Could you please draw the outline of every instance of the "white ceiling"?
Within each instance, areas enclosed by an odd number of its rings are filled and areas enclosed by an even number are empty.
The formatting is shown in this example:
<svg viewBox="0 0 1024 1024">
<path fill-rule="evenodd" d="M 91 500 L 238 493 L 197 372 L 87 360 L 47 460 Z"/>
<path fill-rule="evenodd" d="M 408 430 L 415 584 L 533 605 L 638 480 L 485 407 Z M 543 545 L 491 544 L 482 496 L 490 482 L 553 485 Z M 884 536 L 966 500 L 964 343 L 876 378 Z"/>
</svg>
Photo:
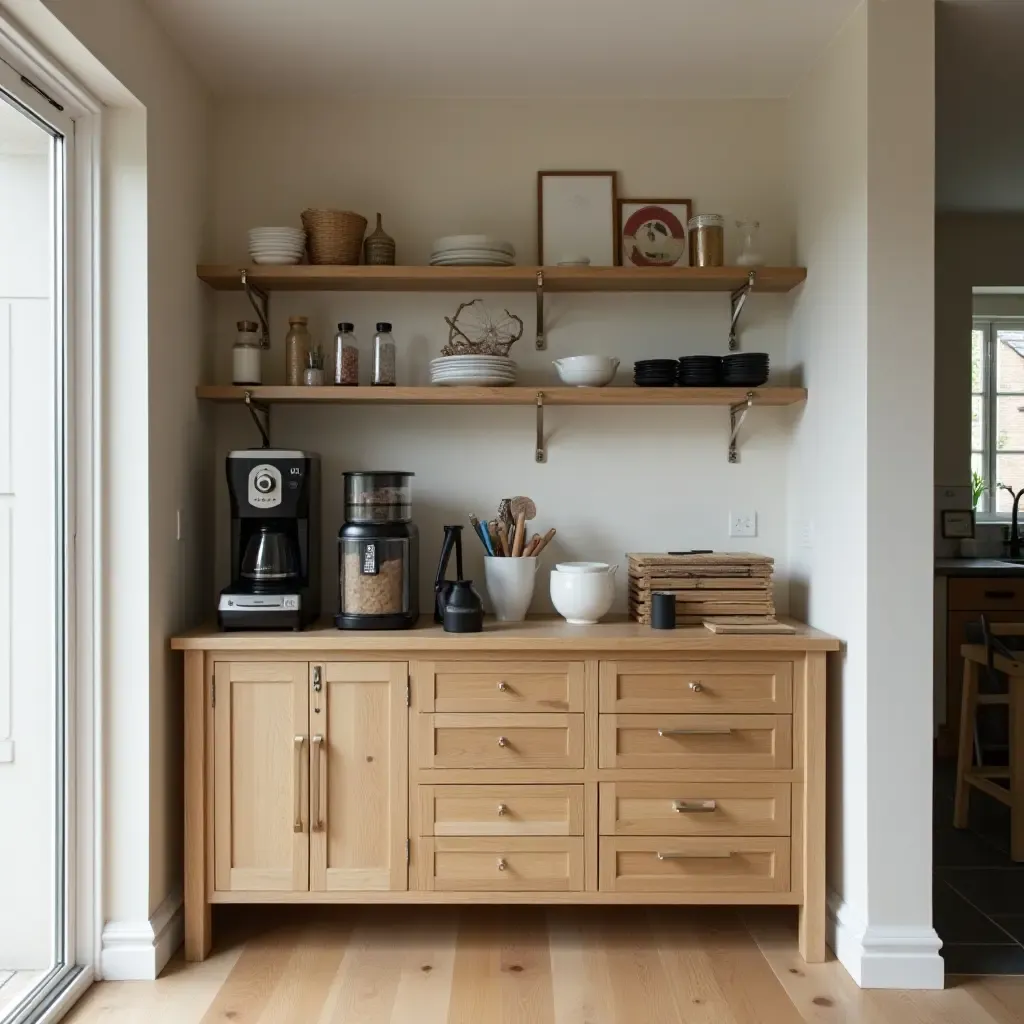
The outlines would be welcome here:
<svg viewBox="0 0 1024 1024">
<path fill-rule="evenodd" d="M 1020 67 L 1024 53 L 1024 2 L 1017 0 L 948 0 L 938 4 L 936 30 L 936 196 L 938 209 L 978 212 L 1024 212 L 1024 135 L 1019 124 L 1024 104 L 1024 76 Z"/>
<path fill-rule="evenodd" d="M 861 0 L 146 0 L 154 13 L 216 94 L 227 97 L 374 95 L 462 96 L 787 97 Z"/>
</svg>

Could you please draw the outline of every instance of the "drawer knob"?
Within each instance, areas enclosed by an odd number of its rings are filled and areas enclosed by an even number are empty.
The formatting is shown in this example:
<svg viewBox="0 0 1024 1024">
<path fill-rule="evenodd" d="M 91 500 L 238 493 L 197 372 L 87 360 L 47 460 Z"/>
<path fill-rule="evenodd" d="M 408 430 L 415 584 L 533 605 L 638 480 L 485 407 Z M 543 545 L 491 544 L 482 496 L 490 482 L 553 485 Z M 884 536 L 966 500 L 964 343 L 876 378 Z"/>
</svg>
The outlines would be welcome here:
<svg viewBox="0 0 1024 1024">
<path fill-rule="evenodd" d="M 507 682 L 503 681 L 499 681 L 497 684 L 497 689 L 502 692 L 506 692 L 509 690 L 509 686 Z"/>
<path fill-rule="evenodd" d="M 712 812 L 716 810 L 716 800 L 699 800 L 691 801 L 681 800 L 679 801 L 673 801 L 672 807 L 675 812 L 680 813 L 695 813 Z"/>
<path fill-rule="evenodd" d="M 504 747 L 508 746 L 508 739 L 503 736 L 499 736 L 497 742 L 499 747 Z"/>
<path fill-rule="evenodd" d="M 697 693 L 703 692 L 704 689 L 703 684 L 699 681 L 693 681 L 689 683 L 689 688 L 692 692 Z"/>
<path fill-rule="evenodd" d="M 497 813 L 500 817 L 506 815 L 507 811 L 507 807 L 504 803 L 499 803 L 497 807 Z"/>
<path fill-rule="evenodd" d="M 499 871 L 505 871 L 507 868 L 507 862 L 505 858 L 499 858 L 497 862 L 497 867 Z"/>
</svg>

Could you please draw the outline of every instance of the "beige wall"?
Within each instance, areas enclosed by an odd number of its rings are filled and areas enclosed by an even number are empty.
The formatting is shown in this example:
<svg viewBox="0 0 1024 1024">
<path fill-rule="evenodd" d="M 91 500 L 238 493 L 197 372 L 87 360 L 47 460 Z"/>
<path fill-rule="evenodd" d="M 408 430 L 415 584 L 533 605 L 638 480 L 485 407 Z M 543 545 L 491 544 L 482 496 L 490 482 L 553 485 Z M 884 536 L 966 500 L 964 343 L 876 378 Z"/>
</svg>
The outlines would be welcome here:
<svg viewBox="0 0 1024 1024">
<path fill-rule="evenodd" d="M 970 376 L 971 324 L 975 303 L 972 287 L 1024 286 L 1024 262 L 1021 258 L 1021 244 L 1024 237 L 1024 214 L 938 214 L 936 222 L 935 274 L 935 482 L 937 486 L 962 486 L 970 484 Z M 978 296 L 977 301 L 981 302 L 989 297 Z"/>
<path fill-rule="evenodd" d="M 692 197 L 699 210 L 760 217 L 766 257 L 786 264 L 793 258 L 793 222 L 783 101 L 671 102 L 402 99 L 321 104 L 267 103 L 218 105 L 213 125 L 215 257 L 231 263 L 245 258 L 247 228 L 260 224 L 296 224 L 304 206 L 329 204 L 382 215 L 402 262 L 426 263 L 433 239 L 444 234 L 485 231 L 513 241 L 522 263 L 536 262 L 537 170 L 564 168 L 617 169 L 621 196 Z M 424 600 L 431 590 L 443 524 L 489 513 L 504 494 L 529 493 L 539 504 L 539 521 L 560 531 L 551 560 L 572 556 L 622 562 L 626 550 L 749 547 L 752 542 L 726 536 L 730 508 L 759 511 L 757 548 L 780 559 L 779 603 L 785 608 L 786 506 L 780 479 L 795 411 L 754 411 L 744 432 L 741 465 L 728 466 L 726 410 L 557 409 L 548 412 L 549 464 L 533 462 L 533 411 L 489 409 L 309 409 L 278 407 L 274 411 L 274 444 L 311 448 L 324 456 L 324 611 L 337 610 L 336 533 L 342 521 L 341 474 L 345 469 L 404 468 L 415 471 L 414 510 L 423 538 L 420 573 Z M 635 358 L 726 351 L 729 313 L 726 295 L 622 295 L 554 296 L 548 303 L 549 351 L 534 350 L 535 304 L 530 295 L 483 296 L 496 312 L 506 307 L 524 318 L 527 332 L 513 350 L 524 383 L 557 382 L 550 359 L 599 351 L 622 358 L 621 381 L 629 380 Z M 273 349 L 265 358 L 265 379 L 281 381 L 287 315 L 307 313 L 317 341 L 329 347 L 336 322 L 352 319 L 363 345 L 363 379 L 375 321 L 391 320 L 414 382 L 428 382 L 428 362 L 448 339 L 444 319 L 466 295 L 279 293 L 271 297 Z M 787 380 L 786 327 L 791 297 L 755 294 L 743 316 L 744 349 L 770 352 L 777 381 Z M 228 510 L 220 458 L 227 448 L 253 445 L 257 437 L 243 409 L 217 409 L 218 582 L 226 583 Z M 218 380 L 229 380 L 234 322 L 249 312 L 243 296 L 216 295 Z M 469 539 L 469 573 L 481 580 L 480 547 Z M 550 608 L 545 575 L 538 582 L 536 610 Z M 730 256 L 736 253 L 738 231 L 729 229 Z M 625 577 L 619 573 L 620 603 L 625 607 Z"/>
</svg>

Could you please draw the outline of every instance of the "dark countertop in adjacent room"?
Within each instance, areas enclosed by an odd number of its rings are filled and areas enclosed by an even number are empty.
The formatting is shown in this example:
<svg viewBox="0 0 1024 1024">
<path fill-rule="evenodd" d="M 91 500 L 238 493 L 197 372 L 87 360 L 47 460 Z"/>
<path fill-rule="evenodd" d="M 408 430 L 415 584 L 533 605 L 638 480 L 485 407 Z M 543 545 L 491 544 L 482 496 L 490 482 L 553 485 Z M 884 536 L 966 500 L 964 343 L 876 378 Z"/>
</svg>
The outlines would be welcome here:
<svg viewBox="0 0 1024 1024">
<path fill-rule="evenodd" d="M 937 559 L 935 563 L 935 576 L 976 577 L 1024 577 L 1024 565 L 993 558 Z"/>
</svg>

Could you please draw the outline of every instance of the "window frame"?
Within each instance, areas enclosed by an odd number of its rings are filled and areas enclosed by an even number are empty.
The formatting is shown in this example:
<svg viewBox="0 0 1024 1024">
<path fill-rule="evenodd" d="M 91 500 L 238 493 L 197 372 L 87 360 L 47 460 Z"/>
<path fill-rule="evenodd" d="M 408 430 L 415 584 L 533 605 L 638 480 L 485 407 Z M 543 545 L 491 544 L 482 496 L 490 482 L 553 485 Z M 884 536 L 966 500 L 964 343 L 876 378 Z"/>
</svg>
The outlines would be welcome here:
<svg viewBox="0 0 1024 1024">
<path fill-rule="evenodd" d="M 972 350 L 974 331 L 982 331 L 982 392 L 975 391 L 972 384 L 971 469 L 976 455 L 981 454 L 986 486 L 977 508 L 978 518 L 989 521 L 1009 521 L 1010 514 L 997 511 L 998 487 L 998 455 L 1024 455 L 1024 449 L 998 449 L 998 398 L 1019 398 L 1024 408 L 1024 391 L 998 391 L 998 330 L 1011 329 L 1024 332 L 1024 317 L 974 316 L 972 323 Z M 982 398 L 982 450 L 975 449 L 973 442 L 973 404 L 975 398 Z"/>
</svg>

